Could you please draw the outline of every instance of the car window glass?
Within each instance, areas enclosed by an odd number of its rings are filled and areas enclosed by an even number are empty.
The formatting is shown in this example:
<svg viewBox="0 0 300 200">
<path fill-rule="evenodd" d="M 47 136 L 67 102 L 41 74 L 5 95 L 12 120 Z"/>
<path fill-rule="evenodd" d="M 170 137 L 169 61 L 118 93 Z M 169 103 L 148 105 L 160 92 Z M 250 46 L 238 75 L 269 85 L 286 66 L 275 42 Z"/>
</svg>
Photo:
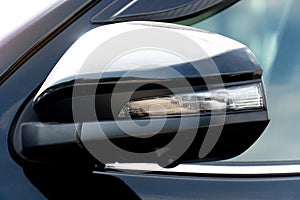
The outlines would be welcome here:
<svg viewBox="0 0 300 200">
<path fill-rule="evenodd" d="M 300 80 L 298 76 L 300 73 L 300 29 L 299 22 L 300 14 L 298 9 L 300 6 L 300 1 L 292 0 L 281 1 L 265 0 L 246 0 L 238 3 L 232 7 L 213 17 L 202 22 L 198 23 L 192 26 L 221 34 L 239 41 L 245 44 L 252 50 L 259 60 L 264 71 L 264 78 L 268 101 L 268 105 L 271 121 L 267 129 L 261 137 L 250 149 L 240 156 L 232 160 L 235 161 L 276 161 L 299 160 L 300 156 L 300 132 L 298 127 L 300 116 L 300 104 L 298 103 L 300 96 L 300 92 L 299 88 Z"/>
</svg>

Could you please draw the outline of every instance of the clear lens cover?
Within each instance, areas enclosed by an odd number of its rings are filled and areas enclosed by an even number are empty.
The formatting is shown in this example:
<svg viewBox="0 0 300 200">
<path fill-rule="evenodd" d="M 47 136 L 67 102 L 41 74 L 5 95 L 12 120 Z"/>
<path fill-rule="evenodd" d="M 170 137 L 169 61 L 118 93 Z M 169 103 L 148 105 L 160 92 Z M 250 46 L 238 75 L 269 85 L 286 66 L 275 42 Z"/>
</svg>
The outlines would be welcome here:
<svg viewBox="0 0 300 200">
<path fill-rule="evenodd" d="M 145 99 L 132 100 L 125 105 L 120 112 L 119 117 L 131 117 L 135 118 L 140 117 L 155 116 L 159 117 L 169 115 L 181 115 L 198 114 L 209 113 L 213 111 L 233 111 L 248 110 L 259 109 L 264 107 L 263 95 L 261 85 L 258 83 L 246 85 L 233 86 L 221 89 L 215 89 L 204 91 L 200 91 L 189 93 L 175 94 L 167 96 L 153 97 Z"/>
</svg>

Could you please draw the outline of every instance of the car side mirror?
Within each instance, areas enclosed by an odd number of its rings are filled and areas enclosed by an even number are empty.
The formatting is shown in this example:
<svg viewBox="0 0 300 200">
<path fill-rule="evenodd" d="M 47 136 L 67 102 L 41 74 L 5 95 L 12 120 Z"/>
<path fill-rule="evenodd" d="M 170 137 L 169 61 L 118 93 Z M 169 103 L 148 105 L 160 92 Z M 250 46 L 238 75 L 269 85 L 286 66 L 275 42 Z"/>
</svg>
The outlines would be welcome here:
<svg viewBox="0 0 300 200">
<path fill-rule="evenodd" d="M 14 144 L 16 149 L 24 159 L 45 162 L 63 162 L 69 159 L 80 161 L 80 156 L 74 152 L 86 151 L 100 163 L 156 163 L 164 167 L 174 166 L 185 161 L 211 161 L 227 159 L 239 155 L 251 146 L 260 136 L 269 122 L 268 113 L 262 78 L 262 71 L 255 57 L 247 47 L 233 40 L 214 33 L 183 26 L 154 22 L 125 22 L 98 27 L 81 36 L 60 59 L 36 95 L 33 101 L 33 108 L 38 117 L 37 120 L 20 124 L 19 141 Z"/>
</svg>

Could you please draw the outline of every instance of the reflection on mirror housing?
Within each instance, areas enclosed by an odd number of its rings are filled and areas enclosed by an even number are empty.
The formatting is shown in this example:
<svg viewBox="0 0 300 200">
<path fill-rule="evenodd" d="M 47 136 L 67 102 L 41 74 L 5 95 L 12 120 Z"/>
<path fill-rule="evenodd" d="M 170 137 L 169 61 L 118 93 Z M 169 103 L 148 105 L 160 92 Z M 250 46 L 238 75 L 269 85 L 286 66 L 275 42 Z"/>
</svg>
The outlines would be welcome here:
<svg viewBox="0 0 300 200">
<path fill-rule="evenodd" d="M 26 159 L 47 161 L 47 157 L 64 159 L 64 152 L 72 152 L 69 147 L 86 150 L 101 163 L 157 163 L 165 167 L 172 166 L 187 161 L 210 161 L 227 159 L 239 155 L 251 146 L 263 132 L 269 121 L 262 79 L 262 71 L 255 57 L 247 47 L 235 41 L 216 34 L 183 26 L 151 22 L 129 22 L 102 26 L 94 29 L 84 35 L 75 42 L 56 65 L 33 100 L 33 108 L 39 117 L 39 121 L 30 121 L 21 125 L 20 132 L 22 136 L 21 146 L 17 147 Z M 110 145 L 115 146 L 127 153 L 120 154 L 116 150 L 104 149 Z M 80 159 L 75 155 L 69 153 L 68 158 Z M 51 150 L 63 149 L 60 153 Z"/>
</svg>

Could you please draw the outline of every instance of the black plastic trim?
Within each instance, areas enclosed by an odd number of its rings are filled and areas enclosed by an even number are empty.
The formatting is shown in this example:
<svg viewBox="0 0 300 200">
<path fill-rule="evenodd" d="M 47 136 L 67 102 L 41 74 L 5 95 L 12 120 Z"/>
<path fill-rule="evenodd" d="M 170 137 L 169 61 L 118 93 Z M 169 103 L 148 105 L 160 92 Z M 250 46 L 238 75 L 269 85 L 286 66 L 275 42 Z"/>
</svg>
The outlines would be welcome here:
<svg viewBox="0 0 300 200">
<path fill-rule="evenodd" d="M 14 148 L 18 149 L 19 156 L 31 161 L 44 162 L 55 161 L 55 162 L 72 159 L 79 162 L 82 157 L 78 156 L 87 152 L 82 145 L 80 134 L 87 133 L 99 146 L 102 141 L 110 140 L 121 148 L 134 152 L 149 152 L 164 146 L 176 135 L 181 118 L 176 118 L 167 118 L 164 126 L 160 133 L 148 139 L 139 139 L 123 132 L 119 127 L 120 123 L 129 127 L 132 122 L 127 120 L 119 121 L 85 122 L 81 124 L 74 124 L 29 122 L 21 124 L 21 127 L 14 137 L 22 141 L 16 142 Z M 226 115 L 225 124 L 220 138 L 214 149 L 208 155 L 205 159 L 201 159 L 200 161 L 215 160 L 230 158 L 235 156 L 244 151 L 253 144 L 268 124 L 268 115 L 267 111 L 258 111 L 254 112 L 248 112 L 236 114 L 230 114 Z M 197 130 L 198 133 L 191 146 L 186 153 L 181 159 L 199 161 L 198 153 L 206 133 L 208 125 L 217 127 L 222 125 L 217 123 L 217 118 L 223 118 L 223 116 L 215 116 L 214 124 L 210 124 L 211 116 L 203 116 L 196 127 L 192 123 L 196 118 L 187 116 L 189 123 L 180 127 L 183 134 L 189 134 L 189 131 Z M 145 127 L 144 132 L 136 132 L 132 126 L 131 134 L 142 135 L 147 136 L 152 134 L 153 130 Z M 144 119 L 135 121 L 138 125 L 149 124 L 151 122 L 160 120 L 162 119 Z M 97 132 L 100 125 L 106 135 L 105 137 Z M 112 155 L 112 162 L 116 159 L 121 159 Z"/>
<path fill-rule="evenodd" d="M 123 1 L 116 1 L 109 5 L 106 10 L 99 13 L 91 19 L 91 22 L 100 24 L 109 23 L 121 22 L 128 21 L 152 21 L 173 22 L 183 20 L 197 16 L 202 16 L 203 20 L 225 9 L 240 0 L 194 0 L 194 1 L 178 6 L 174 8 L 164 9 L 160 9 L 157 11 L 140 13 L 140 14 L 122 14 L 114 16 L 117 12 L 112 12 L 120 10 L 125 6 Z M 150 2 L 151 6 L 154 2 Z M 161 3 L 164 4 L 163 0 Z"/>
</svg>

